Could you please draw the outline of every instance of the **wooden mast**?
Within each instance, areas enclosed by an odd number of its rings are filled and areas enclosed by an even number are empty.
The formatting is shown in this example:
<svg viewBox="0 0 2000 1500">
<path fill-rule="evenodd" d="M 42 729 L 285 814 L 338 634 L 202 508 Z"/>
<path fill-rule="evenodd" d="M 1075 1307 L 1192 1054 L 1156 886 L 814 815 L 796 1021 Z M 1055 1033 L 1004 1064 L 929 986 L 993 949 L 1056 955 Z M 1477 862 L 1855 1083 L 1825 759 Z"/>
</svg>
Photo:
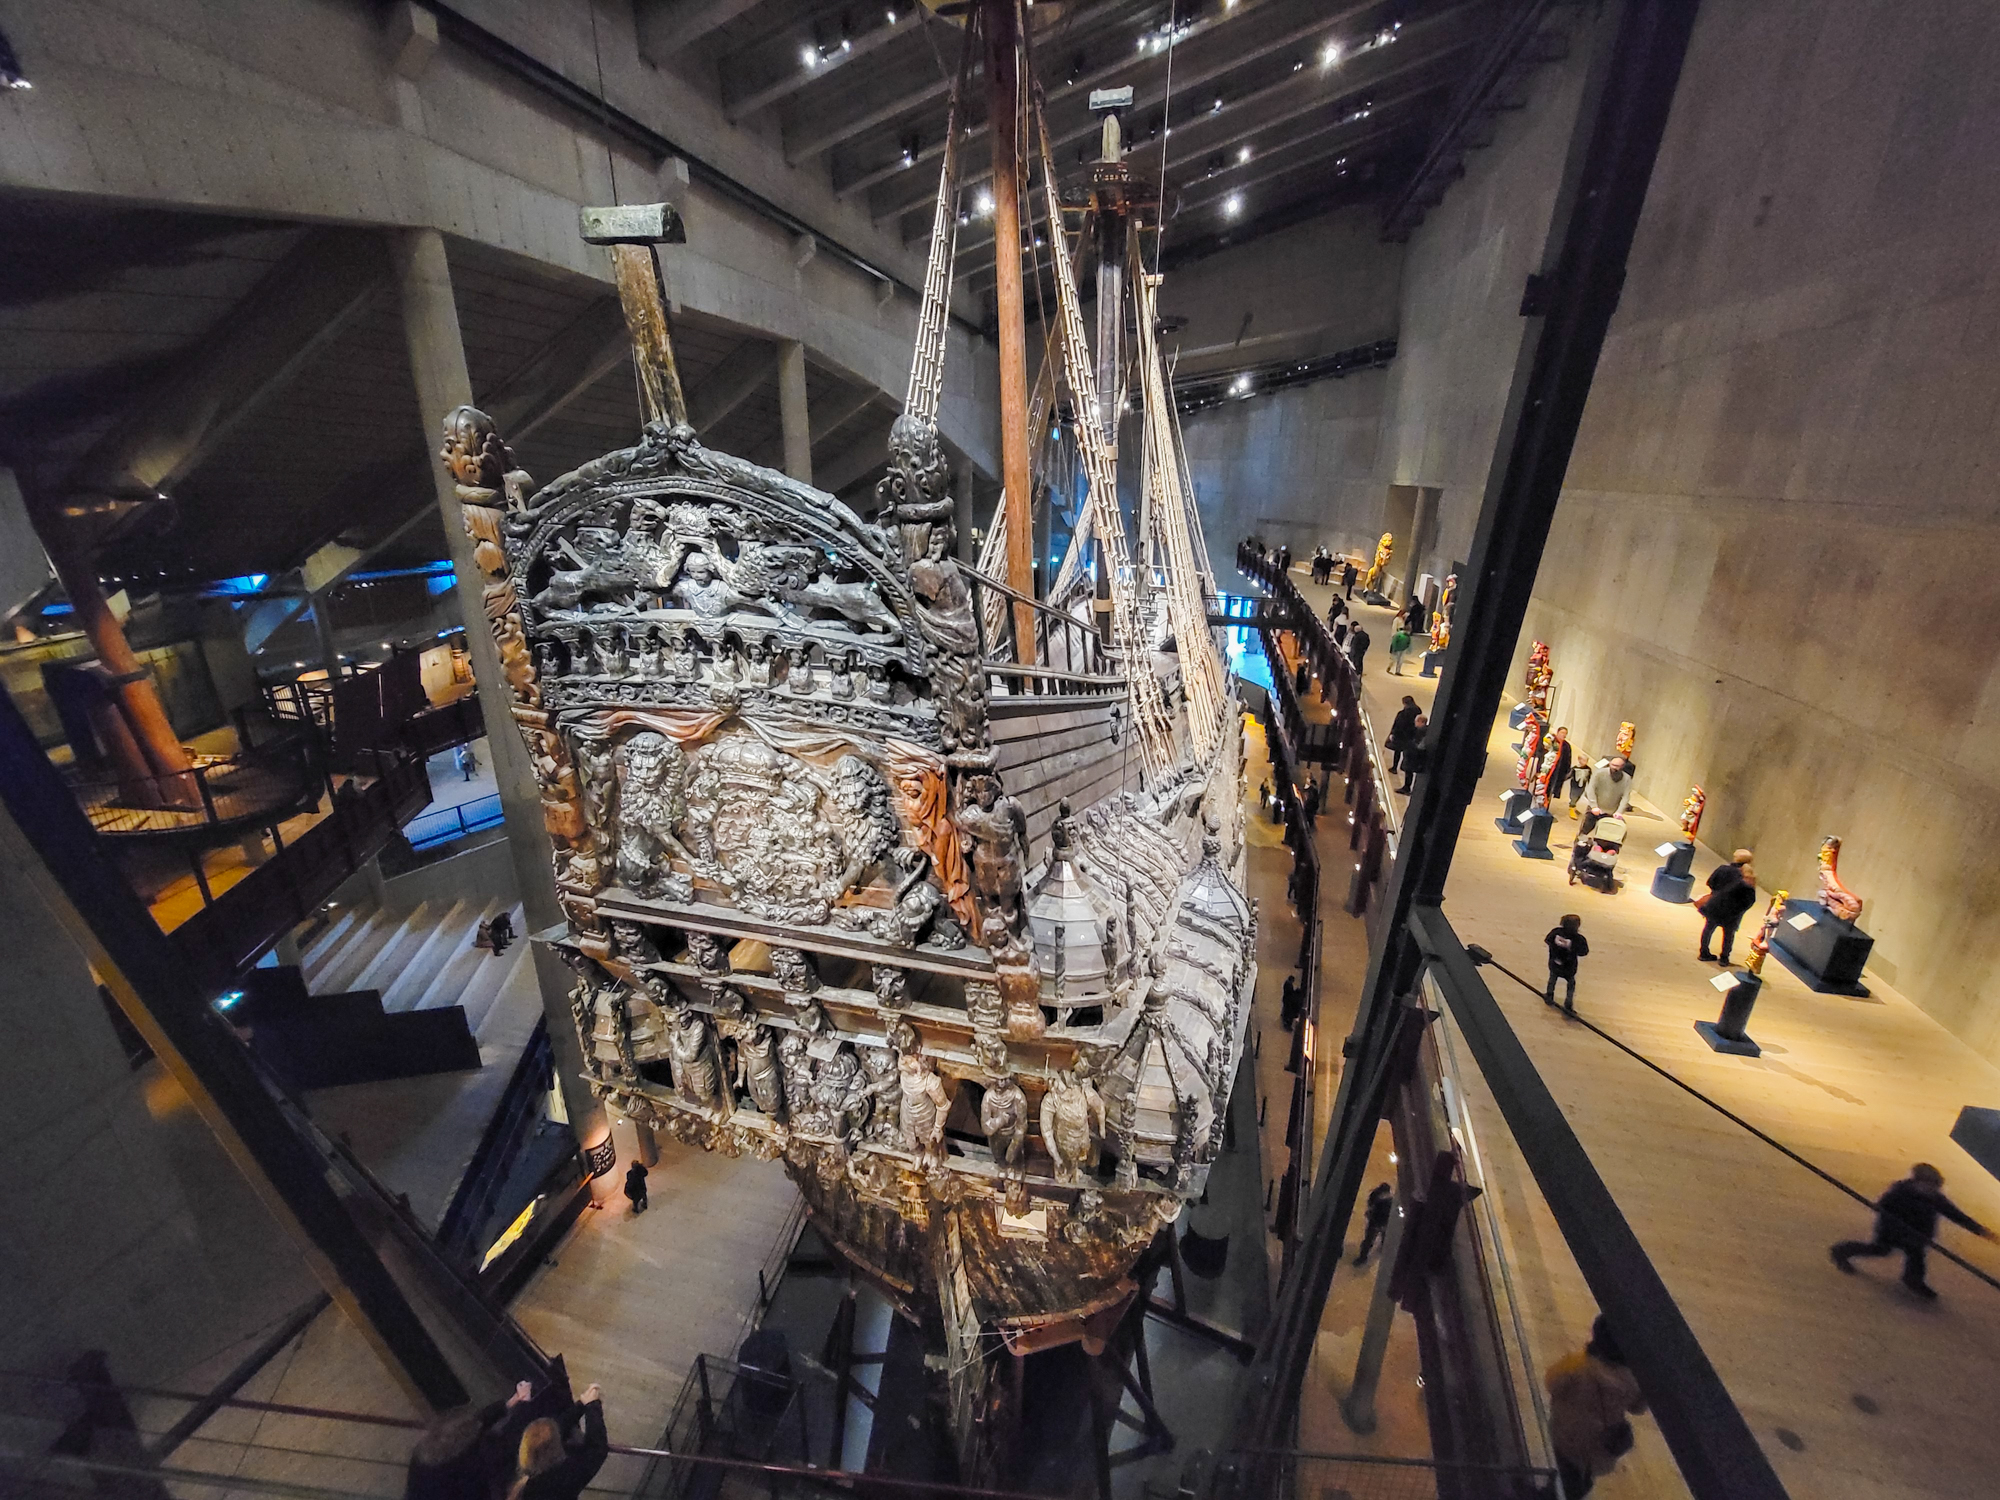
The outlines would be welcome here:
<svg viewBox="0 0 2000 1500">
<path fill-rule="evenodd" d="M 1023 596 L 1035 596 L 1025 326 L 1018 204 L 1020 80 L 1016 0 L 982 0 L 982 27 L 985 41 L 992 147 L 992 179 L 1000 385 L 1003 483 L 1006 495 L 1006 583 Z M 1027 665 L 1036 660 L 1034 609 L 1018 600 L 1014 606 L 1016 660 Z"/>
</svg>

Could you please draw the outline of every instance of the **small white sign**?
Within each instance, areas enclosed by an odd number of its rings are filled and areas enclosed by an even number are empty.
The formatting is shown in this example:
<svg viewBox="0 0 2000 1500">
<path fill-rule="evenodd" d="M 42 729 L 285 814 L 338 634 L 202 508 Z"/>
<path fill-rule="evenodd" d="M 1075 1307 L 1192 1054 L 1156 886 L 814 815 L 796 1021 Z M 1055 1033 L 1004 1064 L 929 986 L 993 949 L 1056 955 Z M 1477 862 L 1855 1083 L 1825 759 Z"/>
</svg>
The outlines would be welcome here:
<svg viewBox="0 0 2000 1500">
<path fill-rule="evenodd" d="M 1668 842 L 1661 845 L 1656 848 L 1655 852 L 1657 856 L 1664 857 L 1671 855 L 1674 851 L 1676 847 L 1674 843 Z"/>
<path fill-rule="evenodd" d="M 1804 931 L 1813 928 L 1817 923 L 1817 917 L 1812 912 L 1800 912 L 1791 917 L 1786 924 L 1796 930 Z"/>
<path fill-rule="evenodd" d="M 1733 972 L 1725 972 L 1714 977 L 1708 982 L 1719 991 L 1727 992 L 1735 988 L 1740 981 L 1738 976 Z"/>
</svg>

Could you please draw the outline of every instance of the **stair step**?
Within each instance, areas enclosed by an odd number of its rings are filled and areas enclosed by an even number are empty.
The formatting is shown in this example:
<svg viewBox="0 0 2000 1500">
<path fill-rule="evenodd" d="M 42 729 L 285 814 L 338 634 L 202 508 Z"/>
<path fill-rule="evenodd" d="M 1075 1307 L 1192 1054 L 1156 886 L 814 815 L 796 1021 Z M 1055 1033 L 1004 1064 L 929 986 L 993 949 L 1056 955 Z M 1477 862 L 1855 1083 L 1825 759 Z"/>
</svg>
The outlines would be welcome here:
<svg viewBox="0 0 2000 1500">
<path fill-rule="evenodd" d="M 386 989 L 428 936 L 436 911 L 433 903 L 426 901 L 420 903 L 405 917 L 379 952 L 356 979 L 354 988 Z"/>
<path fill-rule="evenodd" d="M 488 900 L 483 907 L 473 913 L 473 920 L 458 937 L 454 948 L 424 991 L 410 1008 L 419 1010 L 436 1008 L 459 1003 L 467 988 L 484 967 L 493 961 L 490 953 L 473 945 L 478 926 L 490 920 L 503 906 L 503 901 L 497 897 Z"/>
<path fill-rule="evenodd" d="M 477 1015 L 468 1009 L 468 1022 L 484 1053 L 498 1039 L 508 1042 L 509 1068 L 542 1010 L 532 955 L 526 943 L 520 943 L 503 956 L 506 971 L 488 999 L 484 1000 Z"/>
<path fill-rule="evenodd" d="M 403 964 L 384 994 L 385 1009 L 394 1011 L 413 1010 L 431 983 L 454 955 L 460 940 L 469 938 L 477 919 L 477 912 L 468 901 L 461 899 L 453 903 L 433 924 L 421 943 Z"/>
<path fill-rule="evenodd" d="M 374 958 L 381 946 L 394 931 L 398 919 L 378 908 L 371 912 L 329 961 L 312 986 L 316 992 L 339 993 L 355 988 L 352 981 Z"/>
<path fill-rule="evenodd" d="M 301 968 L 309 982 L 358 924 L 366 918 L 361 907 L 354 906 L 341 913 L 322 933 L 317 936 L 301 956 Z"/>
<path fill-rule="evenodd" d="M 468 1023 L 476 1035 L 481 1024 L 513 970 L 528 952 L 527 941 L 518 939 L 505 953 L 497 958 L 481 949 L 480 956 L 484 961 L 471 977 L 457 1001 L 466 1010 Z"/>
</svg>

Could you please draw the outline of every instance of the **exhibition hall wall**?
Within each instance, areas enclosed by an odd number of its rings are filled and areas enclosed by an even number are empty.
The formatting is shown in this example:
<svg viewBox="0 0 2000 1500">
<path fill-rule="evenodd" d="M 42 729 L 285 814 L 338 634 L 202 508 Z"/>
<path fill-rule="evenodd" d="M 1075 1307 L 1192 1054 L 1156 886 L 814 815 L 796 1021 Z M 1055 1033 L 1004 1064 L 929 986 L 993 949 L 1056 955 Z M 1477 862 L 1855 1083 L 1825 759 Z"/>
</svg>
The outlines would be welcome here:
<svg viewBox="0 0 2000 1500">
<path fill-rule="evenodd" d="M 1541 256 L 1595 31 L 1589 15 L 1565 11 L 1569 56 L 1531 74 L 1521 107 L 1498 116 L 1491 145 L 1469 154 L 1466 173 L 1402 246 L 1380 240 L 1381 206 L 1350 209 L 1291 233 L 1318 234 L 1322 260 L 1300 268 L 1262 259 L 1278 236 L 1180 269 L 1163 288 L 1163 307 L 1188 308 L 1206 301 L 1202 272 L 1241 256 L 1238 280 L 1276 298 L 1259 326 L 1272 338 L 1286 312 L 1301 326 L 1324 322 L 1317 300 L 1336 287 L 1359 299 L 1347 317 L 1357 336 L 1328 344 L 1334 350 L 1374 338 L 1395 337 L 1399 350 L 1389 368 L 1232 402 L 1183 419 L 1188 456 L 1218 577 L 1232 577 L 1234 543 L 1252 531 L 1303 556 L 1323 542 L 1368 556 L 1392 515 L 1391 486 L 1428 486 L 1440 492 L 1416 572 L 1442 573 L 1467 555 L 1523 330 L 1521 290 Z M 1409 577 L 1408 537 L 1398 536 L 1391 576 Z"/>
<path fill-rule="evenodd" d="M 1606 748 L 1620 718 L 1638 723 L 1639 791 L 1668 809 L 1697 781 L 1709 792 L 1702 837 L 1713 847 L 1754 846 L 1762 885 L 1812 893 L 1819 838 L 1840 835 L 1842 880 L 1868 903 L 1859 924 L 1877 938 L 1877 972 L 1990 1059 L 2000 1061 L 2000 873 L 2000 677 L 1993 622 L 2000 575 L 1992 457 L 2000 448 L 2000 177 L 1991 168 L 2000 128 L 2000 38 L 1988 5 L 1966 0 L 1927 8 L 1921 27 L 1891 6 L 1734 5 L 1703 8 L 1520 648 L 1537 636 L 1552 646 L 1558 720 L 1593 752 Z"/>
</svg>

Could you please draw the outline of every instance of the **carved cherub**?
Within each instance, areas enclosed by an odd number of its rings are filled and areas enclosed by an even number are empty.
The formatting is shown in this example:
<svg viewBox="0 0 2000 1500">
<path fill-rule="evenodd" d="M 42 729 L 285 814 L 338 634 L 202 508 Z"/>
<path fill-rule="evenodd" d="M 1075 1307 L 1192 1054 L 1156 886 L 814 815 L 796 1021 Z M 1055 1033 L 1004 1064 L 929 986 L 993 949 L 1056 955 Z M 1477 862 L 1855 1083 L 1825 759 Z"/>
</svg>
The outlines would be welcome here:
<svg viewBox="0 0 2000 1500">
<path fill-rule="evenodd" d="M 1080 1058 L 1070 1070 L 1053 1075 L 1040 1109 L 1040 1125 L 1045 1145 L 1054 1162 L 1058 1179 L 1066 1183 L 1078 1182 L 1086 1171 L 1095 1171 L 1099 1155 L 1099 1140 L 1105 1125 L 1105 1105 L 1089 1075 L 1087 1064 Z"/>
</svg>

